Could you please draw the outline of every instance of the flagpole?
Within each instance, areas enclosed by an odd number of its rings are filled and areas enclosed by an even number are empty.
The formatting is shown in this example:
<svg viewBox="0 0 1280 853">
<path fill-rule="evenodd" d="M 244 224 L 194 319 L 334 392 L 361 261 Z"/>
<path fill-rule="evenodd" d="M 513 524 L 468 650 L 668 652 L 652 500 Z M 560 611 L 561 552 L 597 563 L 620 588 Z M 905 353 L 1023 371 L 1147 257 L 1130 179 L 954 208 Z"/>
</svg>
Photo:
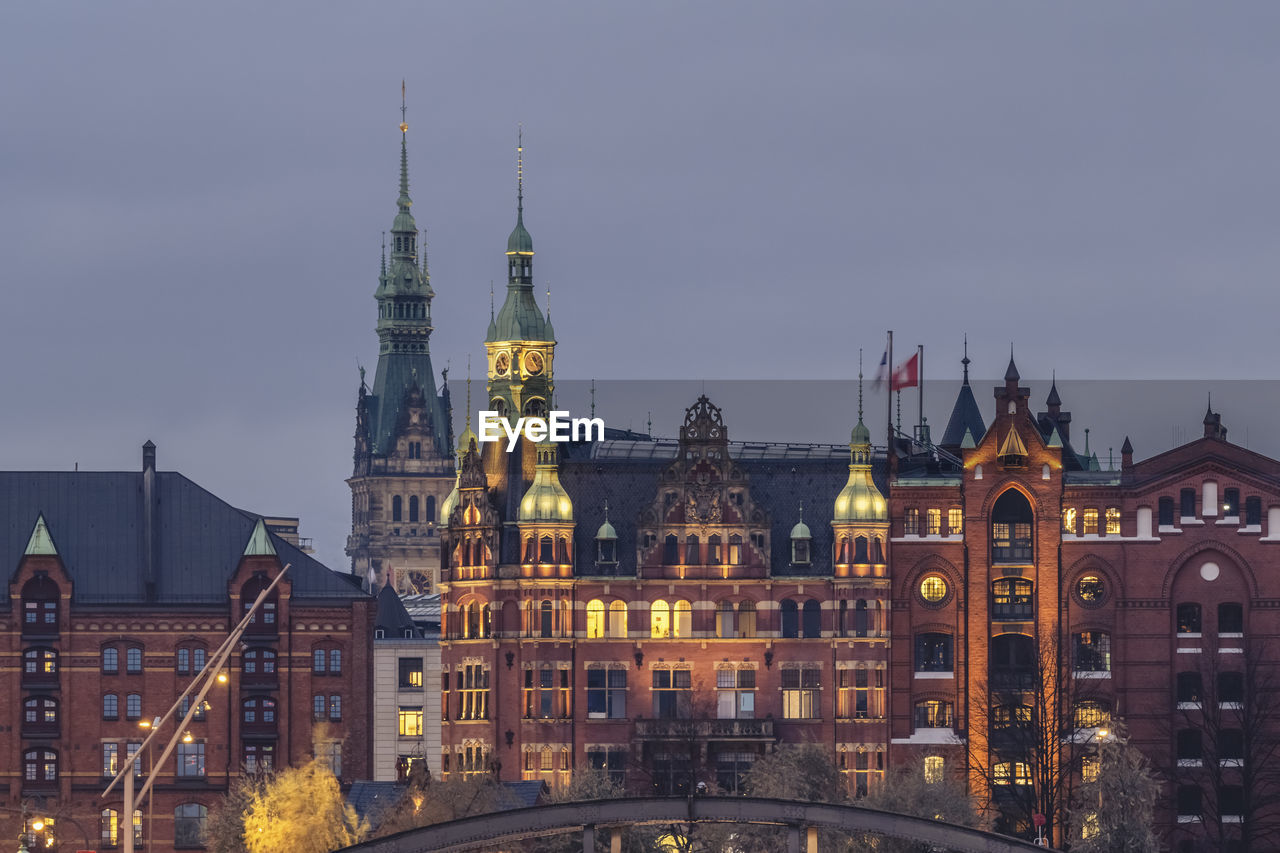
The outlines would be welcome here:
<svg viewBox="0 0 1280 853">
<path fill-rule="evenodd" d="M 924 439 L 923 395 L 924 381 L 924 366 L 923 345 L 918 345 L 918 396 L 919 418 L 919 430 L 921 439 Z"/>
<path fill-rule="evenodd" d="M 893 333 L 891 329 L 888 333 L 887 360 L 887 433 L 886 437 L 888 448 L 892 449 L 894 440 L 893 425 L 893 387 L 892 374 L 894 362 L 893 357 Z"/>
</svg>

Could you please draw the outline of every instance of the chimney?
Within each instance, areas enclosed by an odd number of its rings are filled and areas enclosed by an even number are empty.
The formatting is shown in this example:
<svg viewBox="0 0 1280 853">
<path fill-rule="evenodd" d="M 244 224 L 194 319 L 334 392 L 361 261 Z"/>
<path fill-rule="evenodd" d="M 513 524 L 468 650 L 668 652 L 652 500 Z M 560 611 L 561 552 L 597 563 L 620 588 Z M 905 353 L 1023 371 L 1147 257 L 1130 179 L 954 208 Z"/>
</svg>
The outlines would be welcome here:
<svg viewBox="0 0 1280 853">
<path fill-rule="evenodd" d="M 142 459 L 143 463 L 143 472 L 145 473 L 149 471 L 154 473 L 156 466 L 156 446 L 151 440 L 147 440 L 142 447 L 143 453 Z"/>
<path fill-rule="evenodd" d="M 1130 440 L 1127 435 L 1121 449 L 1122 457 L 1122 471 L 1127 471 L 1132 469 L 1133 465 L 1133 448 Z"/>
</svg>

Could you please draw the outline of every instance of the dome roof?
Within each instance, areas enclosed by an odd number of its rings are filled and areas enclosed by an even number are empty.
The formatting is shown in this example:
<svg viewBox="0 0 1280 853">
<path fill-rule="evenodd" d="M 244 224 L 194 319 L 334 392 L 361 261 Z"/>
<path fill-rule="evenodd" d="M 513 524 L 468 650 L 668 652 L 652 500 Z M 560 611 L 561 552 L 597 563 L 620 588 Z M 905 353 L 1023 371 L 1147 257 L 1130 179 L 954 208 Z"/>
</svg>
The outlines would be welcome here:
<svg viewBox="0 0 1280 853">
<path fill-rule="evenodd" d="M 874 483 L 869 465 L 851 464 L 849 479 L 835 500 L 833 524 L 864 522 L 885 522 L 889 520 L 887 502 Z"/>
<path fill-rule="evenodd" d="M 609 521 L 605 520 L 599 528 L 595 538 L 599 540 L 616 540 L 618 537 L 615 529 Z"/>
<path fill-rule="evenodd" d="M 518 522 L 523 523 L 549 522 L 558 523 L 573 523 L 572 501 L 559 481 L 555 445 L 547 444 L 538 447 L 538 461 L 533 482 L 521 500 L 518 513 Z"/>
<path fill-rule="evenodd" d="M 809 527 L 801 520 L 792 528 L 790 535 L 790 539 L 812 539 L 812 535 Z"/>
<path fill-rule="evenodd" d="M 527 253 L 532 254 L 533 249 L 531 236 L 525 227 L 520 214 L 515 227 L 509 236 L 507 246 L 507 253 Z"/>
<path fill-rule="evenodd" d="M 440 514 L 438 523 L 441 528 L 447 528 L 451 514 L 458 504 L 460 499 L 459 489 L 460 475 L 460 471 L 458 477 L 452 490 L 440 505 Z"/>
</svg>

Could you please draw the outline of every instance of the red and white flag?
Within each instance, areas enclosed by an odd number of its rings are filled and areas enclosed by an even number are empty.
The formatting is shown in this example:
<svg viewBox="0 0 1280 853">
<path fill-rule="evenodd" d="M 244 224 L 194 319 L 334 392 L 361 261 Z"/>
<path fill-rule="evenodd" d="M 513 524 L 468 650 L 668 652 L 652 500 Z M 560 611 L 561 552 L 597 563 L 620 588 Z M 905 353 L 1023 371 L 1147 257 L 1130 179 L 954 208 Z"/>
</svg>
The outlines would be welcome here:
<svg viewBox="0 0 1280 853">
<path fill-rule="evenodd" d="M 916 387 L 919 383 L 919 354 L 918 352 L 895 367 L 890 378 L 890 391 L 897 391 L 905 388 Z"/>
</svg>

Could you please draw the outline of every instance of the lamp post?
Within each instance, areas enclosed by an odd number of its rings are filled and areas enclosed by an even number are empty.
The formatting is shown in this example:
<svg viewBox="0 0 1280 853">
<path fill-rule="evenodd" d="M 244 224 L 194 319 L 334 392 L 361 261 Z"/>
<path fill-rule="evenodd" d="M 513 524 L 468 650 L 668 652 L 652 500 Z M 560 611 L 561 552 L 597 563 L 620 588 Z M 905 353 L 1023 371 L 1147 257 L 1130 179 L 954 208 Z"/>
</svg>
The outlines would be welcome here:
<svg viewBox="0 0 1280 853">
<path fill-rule="evenodd" d="M 227 680 L 225 669 L 226 663 L 244 631 L 253 620 L 258 610 L 292 565 L 286 563 L 279 573 L 259 594 L 240 621 L 210 658 L 204 667 L 163 716 L 153 721 L 148 735 L 138 750 L 149 749 L 159 730 L 175 713 L 194 689 L 196 694 L 163 750 L 159 762 L 153 763 L 136 796 L 143 797 L 149 793 L 160 768 L 164 765 L 180 740 L 191 741 L 190 723 L 203 706 L 208 692 L 214 684 L 225 684 Z M 115 777 L 101 795 L 105 798 L 123 778 L 124 811 L 129 820 L 129 831 L 124 834 L 122 847 L 123 853 L 134 853 L 134 839 L 132 829 L 132 818 L 135 801 L 134 780 L 131 766 L 126 766 Z"/>
</svg>

